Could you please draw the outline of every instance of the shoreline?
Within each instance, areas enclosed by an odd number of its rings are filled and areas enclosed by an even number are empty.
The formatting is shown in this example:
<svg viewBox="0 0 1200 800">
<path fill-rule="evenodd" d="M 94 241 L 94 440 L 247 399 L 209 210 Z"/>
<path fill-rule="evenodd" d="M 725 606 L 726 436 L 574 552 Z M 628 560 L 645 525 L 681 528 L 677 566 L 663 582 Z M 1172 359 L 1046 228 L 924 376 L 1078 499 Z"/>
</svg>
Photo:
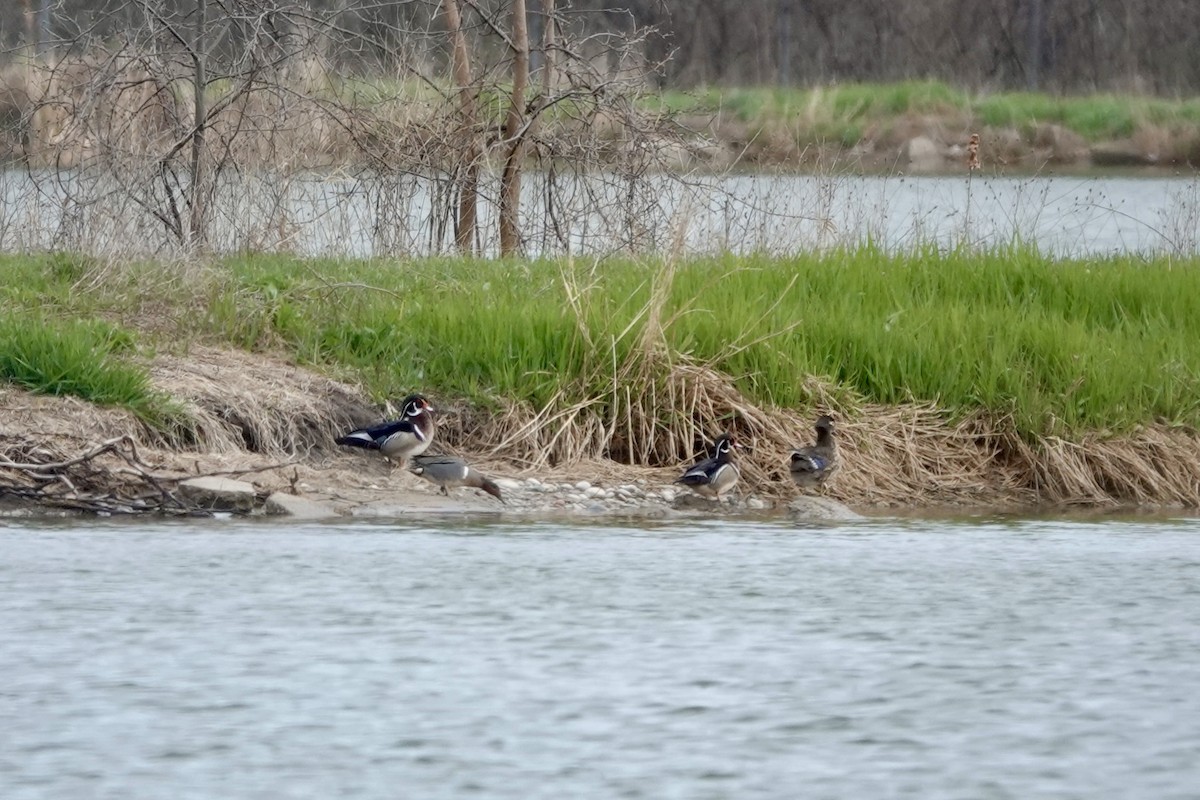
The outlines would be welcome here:
<svg viewBox="0 0 1200 800">
<path fill-rule="evenodd" d="M 197 419 L 201 440 L 186 448 L 163 441 L 127 410 L 97 407 L 75 398 L 38 395 L 0 384 L 0 516 L 55 516 L 75 510 L 110 515 L 153 513 L 176 515 L 231 511 L 253 515 L 287 514 L 295 518 L 379 519 L 418 514 L 497 514 L 510 517 L 672 518 L 681 516 L 784 515 L 801 522 L 847 520 L 873 514 L 987 514 L 1196 512 L 1185 503 L 1130 503 L 1115 497 L 1049 503 L 1016 480 L 1012 466 L 990 458 L 992 474 L 967 474 L 961 452 L 929 473 L 940 485 L 921 495 L 910 488 L 916 463 L 947 456 L 907 450 L 881 452 L 860 439 L 880 419 L 849 422 L 842 444 L 844 468 L 821 494 L 801 494 L 783 472 L 787 453 L 753 452 L 743 463 L 743 476 L 732 499 L 717 504 L 671 484 L 687 465 L 654 468 L 624 465 L 609 461 L 584 461 L 548 468 L 519 468 L 501 451 L 472 450 L 468 414 L 448 406 L 431 451 L 456 454 L 501 485 L 506 502 L 462 486 L 443 498 L 435 486 L 377 457 L 333 445 L 336 434 L 379 418 L 380 413 L 354 388 L 268 356 L 194 346 L 187 356 L 158 356 L 150 369 L 156 387 L 182 400 Z M 212 493 L 184 493 L 183 484 L 197 478 L 239 482 L 241 499 L 229 505 Z M 985 437 L 961 427 L 945 432 L 963 448 L 997 447 Z M 893 474 L 896 486 L 879 485 L 879 474 Z M 25 497 L 14 494 L 13 486 L 25 486 Z"/>
<path fill-rule="evenodd" d="M 715 115 L 692 115 L 683 121 L 684 143 L 675 146 L 663 141 L 659 149 L 674 168 L 740 172 L 767 172 L 787 174 L 843 174 L 867 176 L 915 175 L 948 176 L 965 174 L 969 171 L 969 143 L 972 134 L 979 133 L 979 174 L 985 176 L 1021 177 L 1044 174 L 1127 175 L 1149 177 L 1197 174 L 1196 133 L 1151 129 L 1140 130 L 1131 136 L 1090 141 L 1060 124 L 1047 122 L 1032 123 L 1026 130 L 981 125 L 972 120 L 925 116 L 900 116 L 849 145 L 797 137 L 783 124 L 758 128 L 746 123 L 727 120 Z"/>
</svg>

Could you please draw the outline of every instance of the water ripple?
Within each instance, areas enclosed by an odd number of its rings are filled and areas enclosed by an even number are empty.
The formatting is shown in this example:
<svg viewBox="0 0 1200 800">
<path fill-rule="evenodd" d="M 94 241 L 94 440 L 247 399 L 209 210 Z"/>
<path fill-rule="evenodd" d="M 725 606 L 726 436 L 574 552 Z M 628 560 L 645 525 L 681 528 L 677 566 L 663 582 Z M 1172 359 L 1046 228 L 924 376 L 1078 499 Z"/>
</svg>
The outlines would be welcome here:
<svg viewBox="0 0 1200 800">
<path fill-rule="evenodd" d="M 1195 585 L 1195 522 L 981 521 L 972 523 L 882 520 L 810 535 L 767 522 L 636 529 L 552 524 L 473 524 L 468 538 L 449 521 L 297 526 L 174 524 L 5 525 L 0 536 L 0 721 L 0 780 L 6 798 L 325 798 L 458 797 L 918 798 L 1195 797 L 1200 781 L 1200 602 Z"/>
</svg>

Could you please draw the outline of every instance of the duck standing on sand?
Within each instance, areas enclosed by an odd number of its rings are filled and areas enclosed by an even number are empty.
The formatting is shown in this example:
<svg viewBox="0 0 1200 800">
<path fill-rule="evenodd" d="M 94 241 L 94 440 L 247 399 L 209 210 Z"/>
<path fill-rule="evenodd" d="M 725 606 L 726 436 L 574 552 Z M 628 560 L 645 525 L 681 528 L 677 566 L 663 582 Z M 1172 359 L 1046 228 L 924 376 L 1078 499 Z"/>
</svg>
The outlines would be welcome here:
<svg viewBox="0 0 1200 800">
<path fill-rule="evenodd" d="M 412 456 L 409 471 L 439 486 L 442 495 L 449 496 L 448 487 L 465 486 L 479 489 L 495 497 L 503 503 L 500 487 L 493 481 L 468 465 L 461 459 L 453 456 L 428 454 Z"/>
<path fill-rule="evenodd" d="M 733 450 L 741 447 L 732 434 L 722 434 L 715 442 L 712 457 L 699 461 L 687 470 L 675 483 L 683 484 L 702 496 L 720 500 L 722 493 L 732 488 L 739 479 L 740 471 L 738 467 L 733 461 Z"/>
<path fill-rule="evenodd" d="M 402 465 L 410 458 L 425 452 L 434 437 L 435 426 L 432 415 L 434 409 L 421 394 L 413 394 L 404 399 L 400 419 L 353 431 L 335 440 L 337 444 L 378 451 L 387 459 Z"/>
<path fill-rule="evenodd" d="M 817 435 L 815 445 L 797 448 L 790 453 L 789 469 L 792 480 L 800 487 L 807 488 L 817 487 L 825 483 L 838 465 L 837 447 L 834 437 L 834 426 L 832 418 L 827 415 L 821 415 L 814 424 Z"/>
</svg>

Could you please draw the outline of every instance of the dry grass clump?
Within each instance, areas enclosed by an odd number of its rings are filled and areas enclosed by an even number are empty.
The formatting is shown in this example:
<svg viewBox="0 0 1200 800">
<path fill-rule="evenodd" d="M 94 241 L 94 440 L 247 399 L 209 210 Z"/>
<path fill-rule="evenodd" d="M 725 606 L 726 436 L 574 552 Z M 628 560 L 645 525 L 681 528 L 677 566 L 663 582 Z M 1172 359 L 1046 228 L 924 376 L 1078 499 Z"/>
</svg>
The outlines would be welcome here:
<svg viewBox="0 0 1200 800">
<path fill-rule="evenodd" d="M 1156 425 L 1142 428 L 1129 435 L 1111 439 L 1088 435 L 1077 443 L 1049 436 L 1031 445 L 1018 439 L 1014 441 L 1014 455 L 1023 461 L 1021 467 L 1040 500 L 1056 504 L 1092 506 L 1117 505 L 1200 506 L 1200 439 L 1194 430 Z"/>
<path fill-rule="evenodd" d="M 833 479 L 832 494 L 845 501 L 894 506 L 957 504 L 1034 504 L 1038 499 L 1020 466 L 1005 456 L 1007 444 L 1014 436 L 1011 428 L 980 413 L 955 421 L 946 411 L 927 403 L 898 406 L 871 406 L 862 408 L 853 418 L 838 421 L 838 439 L 844 466 Z"/>
<path fill-rule="evenodd" d="M 295 366 L 253 354 L 194 346 L 184 356 L 160 355 L 150 367 L 153 383 L 184 403 L 193 424 L 194 447 L 208 452 L 229 453 L 246 450 L 268 456 L 295 456 L 330 448 L 334 439 L 347 430 L 377 419 L 379 415 L 350 387 Z"/>
<path fill-rule="evenodd" d="M 606 418 L 602 401 L 551 406 L 538 411 L 514 404 L 493 415 L 456 407 L 440 419 L 439 436 L 448 445 L 494 463 L 502 461 L 525 470 L 551 470 L 587 463 L 592 474 L 596 463 L 631 465 L 661 479 L 663 468 L 680 469 L 700 456 L 722 430 L 734 431 L 746 448 L 740 456 L 743 491 L 780 499 L 796 492 L 786 472 L 787 455 L 794 446 L 811 443 L 817 409 L 835 413 L 842 465 L 824 493 L 849 504 L 896 507 L 961 506 L 1118 505 L 1200 506 L 1200 443 L 1193 431 L 1153 426 L 1116 439 L 1091 436 L 1076 444 L 1053 436 L 1030 443 L 1019 434 L 1013 420 L 978 413 L 959 419 L 932 404 L 846 406 L 835 401 L 833 389 L 810 380 L 814 412 L 759 407 L 741 395 L 728 377 L 696 364 L 676 364 L 650 391 L 621 391 L 620 417 Z"/>
<path fill-rule="evenodd" d="M 616 413 L 608 417 L 603 400 L 549 406 L 539 411 L 515 403 L 492 415 L 457 408 L 439 418 L 439 437 L 451 447 L 472 451 L 489 460 L 502 460 L 526 470 L 546 470 L 579 463 L 606 461 L 655 469 L 683 467 L 703 455 L 721 431 L 735 432 L 745 449 L 739 456 L 743 490 L 770 497 L 787 497 L 795 493 L 786 469 L 788 454 L 795 446 L 811 443 L 817 409 L 835 413 L 843 464 L 827 492 L 848 503 L 877 505 L 988 504 L 1032 504 L 1043 497 L 1023 479 L 1030 473 L 1004 454 L 1007 441 L 1018 438 L 979 415 L 954 423 L 946 412 L 930 405 L 848 407 L 838 402 L 832 388 L 809 380 L 815 410 L 808 415 L 794 410 L 761 407 L 744 397 L 729 378 L 710 368 L 682 360 L 654 380 L 625 385 L 614 391 Z"/>
<path fill-rule="evenodd" d="M 14 389 L 0 390 L 0 438 L 12 452 L 24 452 L 41 444 L 69 451 L 74 447 L 85 448 L 99 440 L 127 437 L 139 448 L 176 450 L 223 455 L 249 452 L 270 457 L 292 457 L 332 448 L 332 440 L 350 428 L 379 419 L 379 413 L 350 386 L 272 358 L 242 352 L 194 346 L 184 355 L 159 354 L 149 367 L 152 385 L 181 404 L 188 423 L 175 431 L 150 428 L 131 411 L 114 407 L 100 407 L 70 396 L 51 397 Z"/>
<path fill-rule="evenodd" d="M 72 396 L 47 396 L 0 384 L 0 440 L 7 453 L 28 455 L 41 446 L 51 447 L 51 443 L 65 441 L 83 447 L 98 440 L 127 436 L 133 436 L 139 445 L 150 445 L 149 431 L 132 411 L 117 407 L 101 407 Z"/>
</svg>

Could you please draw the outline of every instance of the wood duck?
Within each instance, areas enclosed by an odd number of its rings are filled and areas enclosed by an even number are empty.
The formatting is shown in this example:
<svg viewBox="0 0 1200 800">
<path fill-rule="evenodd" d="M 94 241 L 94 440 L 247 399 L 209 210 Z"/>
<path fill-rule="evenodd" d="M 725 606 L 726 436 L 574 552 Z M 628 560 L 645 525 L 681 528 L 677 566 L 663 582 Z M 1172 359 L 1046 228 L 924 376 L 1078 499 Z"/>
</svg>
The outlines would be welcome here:
<svg viewBox="0 0 1200 800">
<path fill-rule="evenodd" d="M 739 479 L 740 471 L 737 465 L 732 461 L 733 450 L 741 447 L 732 434 L 723 434 L 715 442 L 712 457 L 697 462 L 674 482 L 687 486 L 702 496 L 720 500 L 722 493 L 732 488 Z"/>
<path fill-rule="evenodd" d="M 791 452 L 789 469 L 792 480 L 800 487 L 809 488 L 823 485 L 837 467 L 837 447 L 834 438 L 834 426 L 832 418 L 824 414 L 814 423 L 817 434 L 815 445 L 797 448 Z"/>
<path fill-rule="evenodd" d="M 432 415 L 434 409 L 421 394 L 412 394 L 403 401 L 403 411 L 400 419 L 353 431 L 335 440 L 337 444 L 380 451 L 385 458 L 403 465 L 408 459 L 425 451 L 433 439 L 435 426 Z"/>
<path fill-rule="evenodd" d="M 439 486 L 442 495 L 449 496 L 448 487 L 466 486 L 480 489 L 504 503 L 499 486 L 493 481 L 468 465 L 460 458 L 444 455 L 429 455 L 414 455 L 408 468 L 413 473 Z"/>
</svg>

